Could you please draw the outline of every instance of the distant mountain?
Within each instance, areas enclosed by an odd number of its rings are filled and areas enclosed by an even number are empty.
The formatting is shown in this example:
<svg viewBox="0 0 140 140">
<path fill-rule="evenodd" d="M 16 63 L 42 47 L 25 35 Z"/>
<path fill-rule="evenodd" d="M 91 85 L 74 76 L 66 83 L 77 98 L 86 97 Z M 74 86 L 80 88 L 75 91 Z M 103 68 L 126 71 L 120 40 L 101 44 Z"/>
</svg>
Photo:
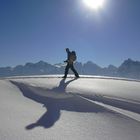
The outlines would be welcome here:
<svg viewBox="0 0 140 140">
<path fill-rule="evenodd" d="M 86 62 L 88 63 L 83 64 L 83 74 L 87 74 L 92 75 L 90 74 L 97 75 L 100 73 L 101 73 L 102 69 L 101 67 L 90 61 Z"/>
<path fill-rule="evenodd" d="M 4 68 L 0 68 L 0 75 L 1 77 L 10 76 L 16 76 L 23 75 L 21 76 L 28 75 L 40 75 L 49 74 L 53 74 L 60 73 L 60 69 L 62 69 L 55 66 L 43 61 L 40 61 L 36 63 L 27 63 L 24 65 L 19 65 L 13 68 L 9 67 Z"/>
<path fill-rule="evenodd" d="M 127 77 L 131 78 L 140 79 L 140 62 L 138 61 L 134 61 L 130 59 L 126 60 L 125 60 L 118 69 L 118 75 L 123 77 Z"/>
<path fill-rule="evenodd" d="M 91 61 L 89 61 L 83 64 L 79 62 L 77 62 L 74 64 L 79 74 L 88 75 L 96 75 L 107 76 L 124 77 L 131 78 L 140 79 L 140 62 L 138 61 L 134 61 L 130 59 L 126 60 L 118 67 L 118 68 L 112 65 L 110 65 L 107 67 L 103 68 L 99 66 Z M 27 63 L 24 65 L 19 65 L 15 67 L 4 67 L 0 68 L 0 77 L 13 76 L 18 76 L 33 75 L 58 74 L 63 74 L 65 69 L 65 65 L 61 63 L 60 63 L 53 65 L 43 61 L 40 61 L 36 63 Z M 70 73 L 72 73 L 71 70 Z"/>
</svg>

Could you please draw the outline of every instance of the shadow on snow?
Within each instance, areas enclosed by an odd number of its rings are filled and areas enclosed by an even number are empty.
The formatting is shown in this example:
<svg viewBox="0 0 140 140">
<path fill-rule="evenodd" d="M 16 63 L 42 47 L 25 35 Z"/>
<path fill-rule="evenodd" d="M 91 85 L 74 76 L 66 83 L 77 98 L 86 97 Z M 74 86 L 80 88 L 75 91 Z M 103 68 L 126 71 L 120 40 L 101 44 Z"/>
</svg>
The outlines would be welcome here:
<svg viewBox="0 0 140 140">
<path fill-rule="evenodd" d="M 59 119 L 61 114 L 61 110 L 71 111 L 76 112 L 81 112 L 85 113 L 90 112 L 96 113 L 101 112 L 111 112 L 103 107 L 87 101 L 76 96 L 72 95 L 69 97 L 64 99 L 60 98 L 52 98 L 37 94 L 28 87 L 30 86 L 26 84 L 13 81 L 10 82 L 12 83 L 18 87 L 24 96 L 37 102 L 43 104 L 43 105 L 46 109 L 46 112 L 34 123 L 29 124 L 26 128 L 28 130 L 32 129 L 36 127 L 41 126 L 45 128 L 49 128 L 53 126 L 58 119 Z M 77 79 L 70 80 L 66 82 L 65 83 L 65 79 L 62 79 L 58 87 L 51 89 L 46 89 L 46 93 L 49 92 L 64 93 L 69 94 L 65 91 L 68 84 Z M 57 95 L 58 94 L 54 95 L 57 96 Z"/>
</svg>

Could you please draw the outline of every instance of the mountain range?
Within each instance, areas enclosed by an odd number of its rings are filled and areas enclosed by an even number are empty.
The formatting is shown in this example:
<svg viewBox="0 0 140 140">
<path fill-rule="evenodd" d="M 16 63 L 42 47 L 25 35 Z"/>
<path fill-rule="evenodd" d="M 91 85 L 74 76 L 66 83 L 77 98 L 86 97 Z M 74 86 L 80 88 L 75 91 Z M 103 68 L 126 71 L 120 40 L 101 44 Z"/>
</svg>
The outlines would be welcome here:
<svg viewBox="0 0 140 140">
<path fill-rule="evenodd" d="M 75 67 L 79 73 L 79 74 L 86 75 L 96 75 L 105 76 L 122 77 L 129 78 L 140 79 L 140 63 L 139 61 L 135 61 L 131 59 L 127 59 L 118 67 L 112 66 L 114 65 L 108 65 L 110 66 L 106 67 L 103 68 L 96 64 L 91 61 L 89 61 L 85 63 L 77 62 L 73 65 L 75 65 Z M 57 74 L 62 74 L 64 73 L 65 65 L 60 63 L 59 64 L 55 64 L 53 65 L 43 61 L 40 61 L 36 63 L 27 63 L 24 65 L 18 65 L 14 67 L 1 67 L 0 70 L 0 77 L 15 76 L 19 76 L 34 75 L 38 75 Z M 71 74 L 71 71 L 70 72 Z"/>
</svg>

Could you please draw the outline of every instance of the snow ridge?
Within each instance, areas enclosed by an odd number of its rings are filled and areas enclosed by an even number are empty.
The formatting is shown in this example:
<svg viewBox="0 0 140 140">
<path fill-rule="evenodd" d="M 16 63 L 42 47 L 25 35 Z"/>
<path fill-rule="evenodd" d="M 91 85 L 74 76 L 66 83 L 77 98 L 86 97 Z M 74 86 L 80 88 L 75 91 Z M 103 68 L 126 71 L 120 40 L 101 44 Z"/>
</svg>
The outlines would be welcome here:
<svg viewBox="0 0 140 140">
<path fill-rule="evenodd" d="M 139 117 L 139 119 L 136 119 L 136 120 L 140 121 L 140 119 L 139 113 L 140 115 L 140 101 L 132 99 L 126 99 L 122 97 L 117 97 L 114 95 L 107 95 L 95 94 L 93 91 L 93 94 L 89 93 L 90 94 L 85 93 L 81 93 L 80 89 L 78 93 L 78 91 L 74 92 L 69 91 L 68 93 L 66 90 L 67 86 L 72 82 L 78 80 L 73 78 L 65 82 L 65 79 L 62 79 L 57 87 L 50 89 L 44 87 L 40 87 L 25 83 L 22 83 L 10 80 L 15 85 L 22 91 L 23 95 L 29 98 L 38 102 L 42 101 L 40 102 L 43 104 L 45 104 L 44 98 L 43 97 L 55 99 L 60 99 L 75 98 L 72 96 L 76 96 L 86 100 L 91 101 L 98 104 L 103 103 L 101 104 L 107 105 L 120 109 L 128 111 L 136 114 L 136 116 L 139 116 Z M 104 78 L 104 77 L 97 77 L 97 79 L 99 78 L 103 80 Z M 110 77 L 110 80 L 122 80 L 120 79 L 111 79 Z M 134 120 L 136 118 L 134 116 L 133 118 Z M 87 77 L 83 77 L 86 79 L 87 79 Z M 95 78 L 94 76 L 93 80 Z M 109 79 L 107 78 L 105 78 L 105 79 Z M 125 79 L 126 81 L 128 80 L 126 79 Z M 52 77 L 55 78 L 57 77 Z M 37 96 L 39 97 L 34 97 Z M 42 98 L 41 100 L 39 99 Z M 51 78 L 50 76 L 49 78 Z"/>
<path fill-rule="evenodd" d="M 42 140 L 51 139 L 56 140 L 60 139 L 75 140 L 94 140 L 106 140 L 110 139 L 115 140 L 140 140 L 139 130 L 140 131 L 140 82 L 135 81 L 111 79 L 94 77 L 92 78 L 85 78 L 74 79 L 70 74 L 70 77 L 66 79 L 59 78 L 62 76 L 42 77 L 43 76 L 32 77 L 34 76 L 24 78 L 20 77 L 6 79 L 0 80 L 0 113 L 1 111 L 0 120 L 0 139 L 5 140 L 10 140 L 8 139 L 17 140 L 19 139 L 24 140 L 36 140 L 40 139 Z"/>
</svg>

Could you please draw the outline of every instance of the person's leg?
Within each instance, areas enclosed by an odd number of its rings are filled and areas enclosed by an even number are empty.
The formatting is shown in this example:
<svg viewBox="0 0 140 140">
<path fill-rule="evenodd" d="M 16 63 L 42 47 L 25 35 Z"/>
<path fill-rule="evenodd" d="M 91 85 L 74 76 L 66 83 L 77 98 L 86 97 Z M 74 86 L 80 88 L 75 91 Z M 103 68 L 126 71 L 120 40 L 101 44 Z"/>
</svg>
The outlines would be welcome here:
<svg viewBox="0 0 140 140">
<path fill-rule="evenodd" d="M 64 78 L 66 78 L 69 70 L 69 65 L 68 63 L 65 69 L 65 73 L 63 77 Z"/>
<path fill-rule="evenodd" d="M 75 69 L 73 65 L 73 63 L 70 68 L 71 68 L 71 69 L 74 73 L 77 78 L 79 77 L 79 75 Z"/>
</svg>

